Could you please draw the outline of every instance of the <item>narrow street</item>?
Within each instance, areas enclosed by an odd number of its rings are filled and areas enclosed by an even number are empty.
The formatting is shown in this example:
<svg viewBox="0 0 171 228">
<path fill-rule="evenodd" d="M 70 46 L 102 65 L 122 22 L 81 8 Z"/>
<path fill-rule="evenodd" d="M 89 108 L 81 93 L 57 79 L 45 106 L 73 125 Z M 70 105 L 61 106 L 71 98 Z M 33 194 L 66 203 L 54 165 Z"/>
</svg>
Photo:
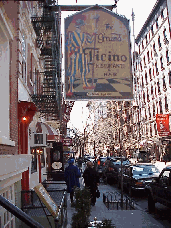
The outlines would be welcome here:
<svg viewBox="0 0 171 228">
<path fill-rule="evenodd" d="M 159 203 L 156 203 L 155 207 L 156 205 L 155 213 L 151 214 L 150 215 L 165 227 L 171 227 L 171 209 L 168 208 L 164 206 Z M 147 195 L 145 193 L 141 192 L 139 193 L 138 191 L 136 194 L 136 191 L 133 195 L 132 199 L 135 201 L 137 209 L 141 210 L 149 214 L 148 211 L 148 202 Z M 119 188 L 118 190 L 116 183 L 115 185 L 108 185 L 107 183 L 106 188 L 106 190 L 109 191 L 116 191 L 120 192 Z M 129 195 L 124 191 L 124 195 L 130 196 Z M 102 185 L 104 184 L 102 183 L 101 183 Z"/>
</svg>

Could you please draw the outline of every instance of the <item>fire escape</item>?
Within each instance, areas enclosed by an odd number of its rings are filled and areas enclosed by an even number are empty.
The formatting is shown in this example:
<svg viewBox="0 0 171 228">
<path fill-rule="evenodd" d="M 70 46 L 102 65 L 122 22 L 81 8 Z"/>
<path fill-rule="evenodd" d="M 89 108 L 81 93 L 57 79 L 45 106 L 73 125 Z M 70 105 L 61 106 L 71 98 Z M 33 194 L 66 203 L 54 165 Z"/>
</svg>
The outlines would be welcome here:
<svg viewBox="0 0 171 228">
<path fill-rule="evenodd" d="M 40 1 L 39 6 L 41 5 L 43 12 L 41 16 L 37 15 L 32 17 L 32 22 L 37 38 L 36 43 L 37 41 L 37 46 L 41 51 L 41 57 L 44 62 L 44 72 L 39 72 L 39 74 L 43 74 L 43 90 L 41 94 L 34 93 L 32 96 L 33 101 L 38 108 L 41 114 L 46 120 L 55 121 L 59 121 L 61 117 L 61 105 L 62 97 L 61 92 L 62 94 L 61 83 L 61 46 L 60 41 L 61 43 L 60 30 L 60 22 L 61 20 L 59 11 L 52 11 L 51 8 L 54 2 L 53 0 L 47 0 L 45 1 Z"/>
</svg>

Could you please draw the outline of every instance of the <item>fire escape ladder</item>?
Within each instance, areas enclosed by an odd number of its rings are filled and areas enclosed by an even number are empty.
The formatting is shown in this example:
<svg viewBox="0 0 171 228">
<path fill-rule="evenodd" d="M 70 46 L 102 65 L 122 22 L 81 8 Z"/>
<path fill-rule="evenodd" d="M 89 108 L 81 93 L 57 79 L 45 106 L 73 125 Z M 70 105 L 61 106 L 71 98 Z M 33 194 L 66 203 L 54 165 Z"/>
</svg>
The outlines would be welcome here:
<svg viewBox="0 0 171 228">
<path fill-rule="evenodd" d="M 60 54 L 60 29 L 58 25 L 61 22 L 57 21 L 60 19 L 59 14 L 61 13 L 52 11 L 50 4 L 53 4 L 53 1 L 45 1 L 43 7 L 43 13 L 41 17 L 32 17 L 33 26 L 37 36 L 37 45 L 41 51 L 41 56 L 44 61 L 44 72 L 43 87 L 43 91 L 41 95 L 36 93 L 31 97 L 39 109 L 40 113 L 48 120 L 60 120 L 61 94 L 61 72 L 60 67 L 61 69 Z"/>
</svg>

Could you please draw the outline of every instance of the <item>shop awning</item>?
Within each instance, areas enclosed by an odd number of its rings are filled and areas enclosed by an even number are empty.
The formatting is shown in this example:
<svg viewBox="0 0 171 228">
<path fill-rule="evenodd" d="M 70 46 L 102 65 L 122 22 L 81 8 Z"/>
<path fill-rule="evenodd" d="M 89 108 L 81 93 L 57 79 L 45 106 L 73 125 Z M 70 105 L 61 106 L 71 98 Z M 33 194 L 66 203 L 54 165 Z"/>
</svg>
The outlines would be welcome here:
<svg viewBox="0 0 171 228">
<path fill-rule="evenodd" d="M 60 140 L 60 136 L 58 132 L 52 127 L 46 123 L 44 122 L 37 122 L 36 127 L 36 133 L 43 133 L 47 134 L 47 141 L 54 141 L 59 142 Z"/>
</svg>

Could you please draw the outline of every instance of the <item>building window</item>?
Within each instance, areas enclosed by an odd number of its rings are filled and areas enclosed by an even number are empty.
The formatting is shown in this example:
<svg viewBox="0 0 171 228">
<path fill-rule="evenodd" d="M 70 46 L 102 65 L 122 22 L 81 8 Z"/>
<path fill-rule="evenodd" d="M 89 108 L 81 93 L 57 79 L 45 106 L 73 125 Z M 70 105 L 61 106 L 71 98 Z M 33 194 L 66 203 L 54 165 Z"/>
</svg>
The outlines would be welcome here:
<svg viewBox="0 0 171 228">
<path fill-rule="evenodd" d="M 149 76 L 151 81 L 152 78 L 151 75 L 152 77 L 151 72 L 151 67 L 149 70 Z"/>
<path fill-rule="evenodd" d="M 37 172 L 37 158 L 36 149 L 32 149 L 31 151 L 32 155 L 31 169 L 31 173 Z"/>
<path fill-rule="evenodd" d="M 41 168 L 44 168 L 45 166 L 45 162 L 44 149 L 43 152 L 41 155 Z"/>
<path fill-rule="evenodd" d="M 27 83 L 27 79 L 26 68 L 26 43 L 24 33 L 22 36 L 21 43 L 22 57 L 22 78 L 25 83 Z"/>
<path fill-rule="evenodd" d="M 155 106 L 153 102 L 153 117 L 155 117 Z"/>
<path fill-rule="evenodd" d="M 158 71 L 157 62 L 155 64 L 156 71 L 156 75 L 158 75 Z"/>
<path fill-rule="evenodd" d="M 153 86 L 151 86 L 151 95 L 153 95 Z"/>
<path fill-rule="evenodd" d="M 150 61 L 149 52 L 148 50 L 147 55 L 148 63 Z"/>
<path fill-rule="evenodd" d="M 162 107 L 162 103 L 160 98 L 159 104 L 160 108 L 160 113 L 163 113 Z"/>
<path fill-rule="evenodd" d="M 171 71 L 169 71 L 169 86 L 171 86 Z"/>
<path fill-rule="evenodd" d="M 165 91 L 166 87 L 165 76 L 163 76 L 163 88 Z"/>
<path fill-rule="evenodd" d="M 161 17 L 163 20 L 164 16 L 164 10 L 162 8 L 161 13 Z"/>
<path fill-rule="evenodd" d="M 1 207 L 0 210 L 0 227 L 8 228 L 15 227 L 15 216 L 13 214 Z M 15 205 L 15 198 L 14 185 L 12 185 L 8 187 L 4 189 L 3 188 L 3 192 L 1 192 L 1 195 L 13 204 Z"/>
<path fill-rule="evenodd" d="M 160 85 L 158 80 L 157 85 L 158 89 L 158 93 L 160 93 Z"/>
<path fill-rule="evenodd" d="M 145 73 L 145 79 L 147 85 L 147 73 Z"/>
<path fill-rule="evenodd" d="M 151 29 L 152 37 L 154 33 L 153 29 L 153 25 L 152 24 Z"/>
<path fill-rule="evenodd" d="M 143 59 L 144 61 L 144 66 L 146 66 L 146 64 L 145 55 Z"/>
<path fill-rule="evenodd" d="M 168 107 L 167 96 L 165 96 L 165 110 L 168 111 Z"/>
<path fill-rule="evenodd" d="M 169 53 L 167 49 L 166 51 L 166 55 L 167 63 L 169 63 Z"/>
<path fill-rule="evenodd" d="M 142 40 L 142 51 L 144 48 L 144 44 Z"/>
<path fill-rule="evenodd" d="M 158 45 L 160 49 L 161 47 L 160 35 L 158 38 Z"/>
<path fill-rule="evenodd" d="M 156 29 L 158 29 L 158 17 L 156 20 Z"/>
<path fill-rule="evenodd" d="M 161 65 L 161 69 L 163 69 L 164 68 L 163 63 L 163 58 L 161 56 L 160 61 Z"/>
<path fill-rule="evenodd" d="M 154 52 L 156 52 L 155 44 L 154 42 L 153 47 Z"/>
<path fill-rule="evenodd" d="M 148 43 L 147 34 L 145 37 L 146 41 L 146 46 Z"/>
</svg>

